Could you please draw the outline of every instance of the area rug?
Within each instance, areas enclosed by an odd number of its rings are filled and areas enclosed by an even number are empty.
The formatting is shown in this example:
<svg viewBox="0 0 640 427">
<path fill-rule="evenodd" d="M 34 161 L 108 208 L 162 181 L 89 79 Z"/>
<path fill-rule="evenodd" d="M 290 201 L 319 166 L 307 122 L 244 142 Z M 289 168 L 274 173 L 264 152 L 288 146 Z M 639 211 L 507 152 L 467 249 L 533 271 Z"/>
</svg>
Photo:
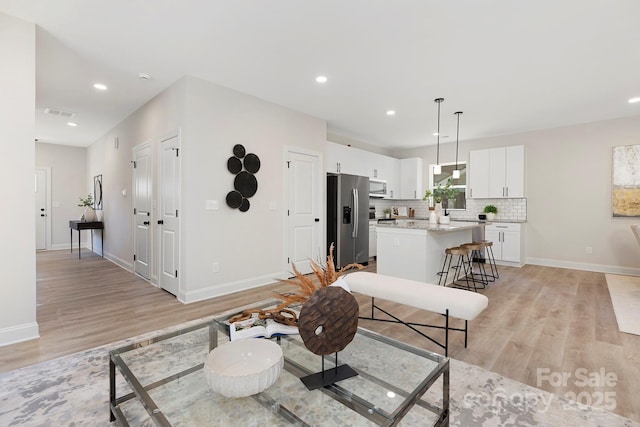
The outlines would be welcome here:
<svg viewBox="0 0 640 427">
<path fill-rule="evenodd" d="M 68 356 L 19 369 L 0 375 L 0 426 L 116 426 L 109 422 L 109 364 L 108 351 L 130 343 L 148 339 L 158 335 L 201 322 L 206 318 L 81 352 Z M 591 406 L 584 406 L 555 395 L 506 378 L 476 366 L 451 359 L 450 394 L 450 426 L 567 426 L 640 427 L 639 423 Z M 151 426 L 142 409 L 139 415 L 133 414 L 132 426 Z M 423 426 L 426 420 L 416 421 L 407 416 L 400 425 Z M 438 398 L 441 385 L 436 384 L 425 398 Z M 236 425 L 206 422 L 200 423 L 190 420 L 189 426 Z M 332 427 L 336 425 L 334 420 L 325 425 Z"/>
<path fill-rule="evenodd" d="M 640 335 L 640 277 L 623 275 L 605 274 L 606 279 L 612 302 L 618 325 L 620 331 L 631 334 Z"/>
</svg>

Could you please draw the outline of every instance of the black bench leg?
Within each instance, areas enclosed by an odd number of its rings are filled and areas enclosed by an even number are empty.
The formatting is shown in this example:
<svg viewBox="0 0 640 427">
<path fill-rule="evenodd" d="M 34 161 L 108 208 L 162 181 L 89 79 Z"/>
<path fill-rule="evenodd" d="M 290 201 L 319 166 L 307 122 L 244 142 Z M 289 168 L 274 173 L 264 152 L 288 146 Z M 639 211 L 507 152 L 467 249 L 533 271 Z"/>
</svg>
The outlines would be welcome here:
<svg viewBox="0 0 640 427">
<path fill-rule="evenodd" d="M 449 311 L 450 310 L 446 309 L 445 320 L 445 357 L 448 357 L 448 352 L 449 324 Z"/>
<path fill-rule="evenodd" d="M 464 347 L 467 348 L 467 338 L 468 326 L 468 322 L 469 321 L 465 320 L 465 342 Z"/>
</svg>

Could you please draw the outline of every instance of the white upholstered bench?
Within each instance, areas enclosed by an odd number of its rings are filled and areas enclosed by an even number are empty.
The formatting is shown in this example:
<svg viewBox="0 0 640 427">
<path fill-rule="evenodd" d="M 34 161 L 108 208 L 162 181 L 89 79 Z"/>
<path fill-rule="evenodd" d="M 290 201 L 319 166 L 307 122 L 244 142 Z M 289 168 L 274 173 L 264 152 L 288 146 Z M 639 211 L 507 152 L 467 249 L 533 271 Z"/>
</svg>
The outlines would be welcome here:
<svg viewBox="0 0 640 427">
<path fill-rule="evenodd" d="M 401 323 L 443 348 L 448 357 L 448 335 L 451 330 L 465 332 L 465 349 L 467 345 L 468 321 L 472 320 L 488 306 L 488 298 L 484 295 L 469 291 L 410 280 L 406 279 L 366 272 L 353 272 L 343 277 L 352 292 L 360 293 L 372 297 L 371 317 L 360 317 L 364 319 Z M 375 297 L 443 315 L 445 319 L 445 325 L 431 325 L 404 321 L 396 317 L 375 304 Z M 445 335 L 444 344 L 416 329 L 416 326 L 440 329 L 445 329 Z M 451 327 L 449 317 L 464 319 L 464 329 Z M 380 310 L 395 320 L 375 318 L 374 309 Z"/>
</svg>

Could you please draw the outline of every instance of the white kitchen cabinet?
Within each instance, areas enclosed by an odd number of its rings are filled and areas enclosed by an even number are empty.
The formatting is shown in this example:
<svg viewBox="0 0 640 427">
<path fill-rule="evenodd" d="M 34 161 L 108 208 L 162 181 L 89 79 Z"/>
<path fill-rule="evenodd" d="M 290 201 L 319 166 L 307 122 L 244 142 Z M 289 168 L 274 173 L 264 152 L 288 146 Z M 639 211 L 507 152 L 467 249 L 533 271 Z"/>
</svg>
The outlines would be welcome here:
<svg viewBox="0 0 640 427">
<path fill-rule="evenodd" d="M 502 261 L 510 263 L 514 263 L 519 266 L 522 266 L 523 250 L 523 242 L 521 230 L 521 224 L 517 223 L 497 223 L 495 222 L 485 226 L 485 239 L 493 242 L 493 253 L 496 261 Z"/>
<path fill-rule="evenodd" d="M 377 221 L 370 221 L 369 224 L 369 258 L 376 257 L 377 253 L 377 236 L 376 231 Z"/>
<path fill-rule="evenodd" d="M 470 152 L 469 178 L 469 197 L 474 198 L 519 198 L 524 197 L 524 181 L 525 171 L 524 146 L 510 146 Z"/>
<path fill-rule="evenodd" d="M 423 181 L 423 162 L 421 158 L 400 159 L 400 199 L 420 199 L 424 196 Z"/>
<path fill-rule="evenodd" d="M 335 143 L 327 142 L 326 155 L 326 172 L 341 173 L 356 175 L 365 175 L 366 169 L 365 170 L 366 164 L 363 160 L 363 155 L 364 151 L 351 147 Z"/>
<path fill-rule="evenodd" d="M 489 198 L 489 192 L 490 172 L 491 168 L 490 161 L 490 150 L 478 150 L 469 152 L 468 181 L 468 194 L 470 198 Z"/>
<path fill-rule="evenodd" d="M 385 179 L 387 182 L 387 198 L 392 199 L 396 199 L 400 198 L 400 160 L 392 157 L 384 156 L 384 171 L 381 179 Z"/>
<path fill-rule="evenodd" d="M 400 160 L 395 158 L 327 141 L 326 156 L 326 172 L 335 173 L 342 173 L 365 176 L 387 181 L 387 198 L 400 199 Z M 420 180 L 422 175 L 420 172 Z"/>
</svg>

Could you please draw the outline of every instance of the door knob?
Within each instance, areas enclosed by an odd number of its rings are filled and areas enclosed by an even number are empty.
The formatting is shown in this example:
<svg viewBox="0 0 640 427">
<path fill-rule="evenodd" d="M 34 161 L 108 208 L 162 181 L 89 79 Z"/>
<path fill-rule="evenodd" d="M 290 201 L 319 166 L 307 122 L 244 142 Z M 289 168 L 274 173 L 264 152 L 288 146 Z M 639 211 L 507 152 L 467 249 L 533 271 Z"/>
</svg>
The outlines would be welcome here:
<svg viewBox="0 0 640 427">
<path fill-rule="evenodd" d="M 321 220 L 319 218 L 315 218 L 314 220 L 315 222 L 319 222 Z"/>
<path fill-rule="evenodd" d="M 41 214 L 41 217 L 45 217 L 45 214 Z"/>
<path fill-rule="evenodd" d="M 149 221 L 145 221 L 144 220 L 143 225 L 148 225 L 151 223 Z"/>
<path fill-rule="evenodd" d="M 43 208 L 39 209 L 43 212 L 46 210 Z"/>
<path fill-rule="evenodd" d="M 159 220 L 158 219 L 157 224 L 161 225 L 165 222 L 163 220 Z"/>
</svg>

